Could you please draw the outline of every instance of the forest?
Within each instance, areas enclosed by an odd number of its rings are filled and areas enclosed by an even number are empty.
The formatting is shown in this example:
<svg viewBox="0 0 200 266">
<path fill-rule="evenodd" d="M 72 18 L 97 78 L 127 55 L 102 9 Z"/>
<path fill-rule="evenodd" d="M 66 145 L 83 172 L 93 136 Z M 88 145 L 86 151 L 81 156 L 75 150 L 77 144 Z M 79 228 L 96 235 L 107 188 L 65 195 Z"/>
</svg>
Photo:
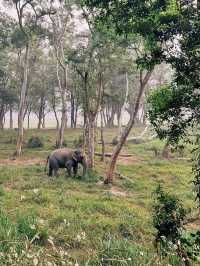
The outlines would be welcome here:
<svg viewBox="0 0 200 266">
<path fill-rule="evenodd" d="M 4 0 L 0 0 L 0 200 L 0 265 L 32 266 L 60 266 L 64 265 L 85 266 L 140 266 L 144 265 L 179 266 L 200 265 L 200 133 L 199 129 L 200 115 L 200 0 L 194 0 Z"/>
</svg>

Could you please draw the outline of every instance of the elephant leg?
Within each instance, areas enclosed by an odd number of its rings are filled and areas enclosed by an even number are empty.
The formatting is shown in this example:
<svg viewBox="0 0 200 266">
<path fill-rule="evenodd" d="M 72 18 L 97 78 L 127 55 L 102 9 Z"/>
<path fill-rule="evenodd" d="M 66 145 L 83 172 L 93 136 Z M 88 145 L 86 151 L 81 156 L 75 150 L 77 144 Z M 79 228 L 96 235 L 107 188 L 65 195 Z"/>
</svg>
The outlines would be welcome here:
<svg viewBox="0 0 200 266">
<path fill-rule="evenodd" d="M 72 162 L 70 159 L 69 161 L 67 161 L 65 165 L 68 175 L 71 177 L 71 174 Z"/>
<path fill-rule="evenodd" d="M 71 176 L 71 167 L 67 167 L 66 169 L 67 169 L 68 176 L 72 177 Z"/>
<path fill-rule="evenodd" d="M 53 173 L 53 170 L 51 166 L 49 166 L 49 171 L 48 176 L 51 177 L 52 177 Z"/>
<path fill-rule="evenodd" d="M 54 176 L 58 177 L 58 172 L 59 168 L 54 168 Z"/>
<path fill-rule="evenodd" d="M 58 164 L 56 160 L 52 158 L 50 158 L 49 163 L 49 174 L 52 174 L 49 176 L 58 176 L 59 165 Z"/>
<path fill-rule="evenodd" d="M 78 171 L 78 163 L 77 163 L 73 165 L 73 172 L 74 176 L 76 176 Z"/>
</svg>

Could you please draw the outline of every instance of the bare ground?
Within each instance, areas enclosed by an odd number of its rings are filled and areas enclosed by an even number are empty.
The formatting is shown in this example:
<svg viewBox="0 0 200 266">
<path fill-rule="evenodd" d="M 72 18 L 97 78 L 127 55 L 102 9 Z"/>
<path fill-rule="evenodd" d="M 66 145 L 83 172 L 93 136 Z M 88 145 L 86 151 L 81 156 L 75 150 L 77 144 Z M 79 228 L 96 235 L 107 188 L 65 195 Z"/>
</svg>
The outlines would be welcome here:
<svg viewBox="0 0 200 266">
<path fill-rule="evenodd" d="M 44 160 L 37 158 L 33 158 L 25 159 L 19 158 L 21 159 L 12 160 L 14 159 L 1 159 L 0 162 L 0 166 L 19 166 L 36 165 L 41 165 L 45 164 L 46 160 Z"/>
</svg>

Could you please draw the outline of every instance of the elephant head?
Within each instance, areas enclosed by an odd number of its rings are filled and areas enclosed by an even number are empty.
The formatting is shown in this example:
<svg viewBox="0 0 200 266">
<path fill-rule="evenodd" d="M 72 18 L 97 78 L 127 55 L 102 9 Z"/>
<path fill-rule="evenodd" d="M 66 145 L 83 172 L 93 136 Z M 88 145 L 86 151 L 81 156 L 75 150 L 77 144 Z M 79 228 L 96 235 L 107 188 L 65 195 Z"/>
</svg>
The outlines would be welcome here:
<svg viewBox="0 0 200 266">
<path fill-rule="evenodd" d="M 87 167 L 87 163 L 86 156 L 83 152 L 84 151 L 79 150 L 75 150 L 72 155 L 73 160 L 74 160 L 78 163 L 80 163 L 83 167 L 83 176 L 85 175 Z"/>
</svg>

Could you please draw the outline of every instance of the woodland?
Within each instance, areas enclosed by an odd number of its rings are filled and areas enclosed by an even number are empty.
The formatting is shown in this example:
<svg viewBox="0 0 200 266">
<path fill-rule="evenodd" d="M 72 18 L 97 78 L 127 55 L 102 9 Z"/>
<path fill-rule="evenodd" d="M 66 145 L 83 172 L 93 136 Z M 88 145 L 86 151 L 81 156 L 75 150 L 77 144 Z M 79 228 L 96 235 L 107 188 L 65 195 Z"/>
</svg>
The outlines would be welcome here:
<svg viewBox="0 0 200 266">
<path fill-rule="evenodd" d="M 200 108 L 200 2 L 192 0 L 52 0 L 0 0 L 0 224 L 0 265 L 30 265 L 37 266 L 84 265 L 93 266 L 158 265 L 179 266 L 200 265 L 200 140 L 199 136 Z M 77 166 L 79 162 L 73 155 L 81 152 L 86 159 L 84 164 L 74 171 L 72 177 L 66 169 L 59 169 L 58 175 L 49 176 L 45 166 L 50 167 L 50 160 L 53 150 L 68 150 L 73 153 L 72 160 Z"/>
</svg>

